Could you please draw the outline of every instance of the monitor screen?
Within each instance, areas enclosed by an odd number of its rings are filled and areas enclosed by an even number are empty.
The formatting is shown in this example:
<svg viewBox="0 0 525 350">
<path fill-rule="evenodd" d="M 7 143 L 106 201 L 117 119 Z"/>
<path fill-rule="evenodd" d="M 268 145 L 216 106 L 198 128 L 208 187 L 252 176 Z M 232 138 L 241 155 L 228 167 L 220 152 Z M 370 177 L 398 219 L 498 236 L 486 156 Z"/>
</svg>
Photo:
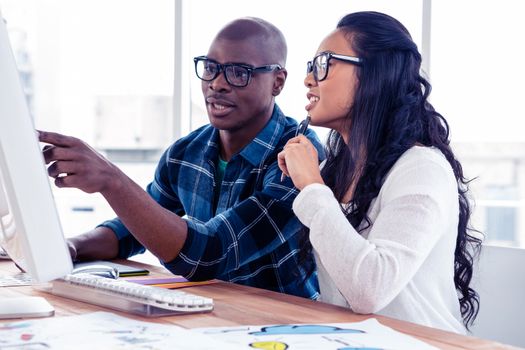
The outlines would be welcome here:
<svg viewBox="0 0 525 350">
<path fill-rule="evenodd" d="M 40 147 L 25 98 L 9 41 L 5 22 L 0 11 L 0 244 L 19 267 L 30 274 L 36 282 L 45 282 L 62 277 L 72 271 L 71 258 L 64 238 Z"/>
</svg>

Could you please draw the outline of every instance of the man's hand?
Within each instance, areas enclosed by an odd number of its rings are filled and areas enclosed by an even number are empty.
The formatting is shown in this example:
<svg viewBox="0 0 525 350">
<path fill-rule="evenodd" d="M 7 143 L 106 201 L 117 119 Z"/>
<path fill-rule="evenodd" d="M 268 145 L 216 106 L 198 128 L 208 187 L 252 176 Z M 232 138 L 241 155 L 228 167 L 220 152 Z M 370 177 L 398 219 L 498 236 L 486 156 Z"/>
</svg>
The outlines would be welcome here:
<svg viewBox="0 0 525 350">
<path fill-rule="evenodd" d="M 77 250 L 74 244 L 68 239 L 66 241 L 69 252 L 73 262 L 77 261 Z"/>
<path fill-rule="evenodd" d="M 80 139 L 51 132 L 39 131 L 39 141 L 49 144 L 43 148 L 43 153 L 46 164 L 50 164 L 48 168 L 48 174 L 55 179 L 55 185 L 58 187 L 74 187 L 88 193 L 116 191 L 121 183 L 120 178 L 125 175 L 114 165 L 87 144 Z"/>
<path fill-rule="evenodd" d="M 116 258 L 118 254 L 118 239 L 111 229 L 104 227 L 98 227 L 83 234 L 70 238 L 66 240 L 69 251 L 73 262 L 80 261 L 103 260 L 108 260 Z"/>
</svg>

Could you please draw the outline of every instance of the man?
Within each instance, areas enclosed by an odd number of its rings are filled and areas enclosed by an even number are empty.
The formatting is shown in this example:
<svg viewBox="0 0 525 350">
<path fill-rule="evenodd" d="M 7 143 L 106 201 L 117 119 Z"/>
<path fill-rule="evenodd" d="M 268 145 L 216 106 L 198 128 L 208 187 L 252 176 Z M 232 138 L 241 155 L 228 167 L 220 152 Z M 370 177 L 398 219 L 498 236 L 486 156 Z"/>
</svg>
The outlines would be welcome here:
<svg viewBox="0 0 525 350">
<path fill-rule="evenodd" d="M 196 73 L 202 81 L 202 88 L 210 123 L 176 142 L 166 150 L 158 165 L 153 182 L 147 188 L 147 193 L 117 168 L 80 140 L 49 132 L 40 132 L 40 140 L 51 145 L 44 148 L 44 157 L 50 165 L 48 171 L 58 187 L 75 187 L 89 193 L 100 192 L 118 215 L 117 219 L 105 222 L 93 230 L 69 240 L 73 258 L 79 260 L 125 258 L 148 249 L 171 271 L 192 280 L 219 279 L 316 299 L 318 289 L 316 275 L 307 275 L 298 258 L 300 225 L 291 208 L 297 192 L 289 178 L 281 182 L 276 155 L 294 134 L 298 124 L 292 119 L 285 117 L 275 103 L 275 96 L 280 95 L 288 73 L 285 68 L 286 44 L 282 33 L 270 23 L 256 18 L 241 18 L 226 25 L 215 37 L 207 55 L 195 58 Z M 321 153 L 319 142 L 313 133 L 308 134 Z"/>
</svg>

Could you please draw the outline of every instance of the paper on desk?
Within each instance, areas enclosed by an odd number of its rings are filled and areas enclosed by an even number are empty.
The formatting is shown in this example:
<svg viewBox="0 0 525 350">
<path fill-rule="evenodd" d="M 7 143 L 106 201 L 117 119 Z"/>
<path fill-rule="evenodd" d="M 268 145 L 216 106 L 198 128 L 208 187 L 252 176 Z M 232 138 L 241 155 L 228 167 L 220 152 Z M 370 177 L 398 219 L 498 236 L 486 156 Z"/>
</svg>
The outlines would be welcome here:
<svg viewBox="0 0 525 350">
<path fill-rule="evenodd" d="M 0 349 L 61 349 L 146 349 L 153 350 L 170 349 L 192 350 L 201 349 L 247 349 L 244 347 L 225 343 L 219 339 L 215 339 L 177 326 L 138 321 L 106 312 L 97 312 L 88 314 L 72 316 L 29 320 L 11 323 L 0 324 Z"/>
<path fill-rule="evenodd" d="M 232 345 L 238 345 L 254 349 L 291 350 L 316 350 L 321 349 L 332 350 L 384 350 L 389 349 L 416 350 L 428 350 L 436 348 L 410 336 L 403 334 L 381 324 L 375 319 L 369 319 L 362 322 L 350 323 L 315 324 L 300 324 L 278 325 L 199 328 L 192 330 L 227 342 Z"/>
</svg>

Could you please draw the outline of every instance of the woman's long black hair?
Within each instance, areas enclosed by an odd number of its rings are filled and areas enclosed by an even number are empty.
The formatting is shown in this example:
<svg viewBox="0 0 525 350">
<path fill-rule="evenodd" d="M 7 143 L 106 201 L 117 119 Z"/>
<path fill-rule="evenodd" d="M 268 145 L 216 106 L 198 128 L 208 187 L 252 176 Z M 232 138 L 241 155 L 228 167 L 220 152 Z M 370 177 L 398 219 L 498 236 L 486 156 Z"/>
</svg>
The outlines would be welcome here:
<svg viewBox="0 0 525 350">
<path fill-rule="evenodd" d="M 370 223 L 367 213 L 373 199 L 377 197 L 386 175 L 403 153 L 416 144 L 438 148 L 444 155 L 452 167 L 458 185 L 459 215 L 458 232 L 456 241 L 454 282 L 457 290 L 464 324 L 467 328 L 474 320 L 479 310 L 479 295 L 469 286 L 473 273 L 474 258 L 481 248 L 481 240 L 470 234 L 469 221 L 471 210 L 466 194 L 468 190 L 468 180 L 464 177 L 461 164 L 454 156 L 449 143 L 449 128 L 446 121 L 427 100 L 432 87 L 420 73 L 421 56 L 407 29 L 397 20 L 387 15 L 375 12 L 360 12 L 347 15 L 339 21 L 337 28 L 345 33 L 352 48 L 365 62 L 356 69 L 358 82 L 352 107 L 347 118 L 349 136 L 347 145 L 339 133 L 332 129 L 328 138 L 326 163 L 322 170 L 322 176 L 325 182 L 333 191 L 336 198 L 342 202 L 354 179 L 358 179 L 350 208 L 345 214 L 353 227 L 368 227 Z"/>
</svg>

